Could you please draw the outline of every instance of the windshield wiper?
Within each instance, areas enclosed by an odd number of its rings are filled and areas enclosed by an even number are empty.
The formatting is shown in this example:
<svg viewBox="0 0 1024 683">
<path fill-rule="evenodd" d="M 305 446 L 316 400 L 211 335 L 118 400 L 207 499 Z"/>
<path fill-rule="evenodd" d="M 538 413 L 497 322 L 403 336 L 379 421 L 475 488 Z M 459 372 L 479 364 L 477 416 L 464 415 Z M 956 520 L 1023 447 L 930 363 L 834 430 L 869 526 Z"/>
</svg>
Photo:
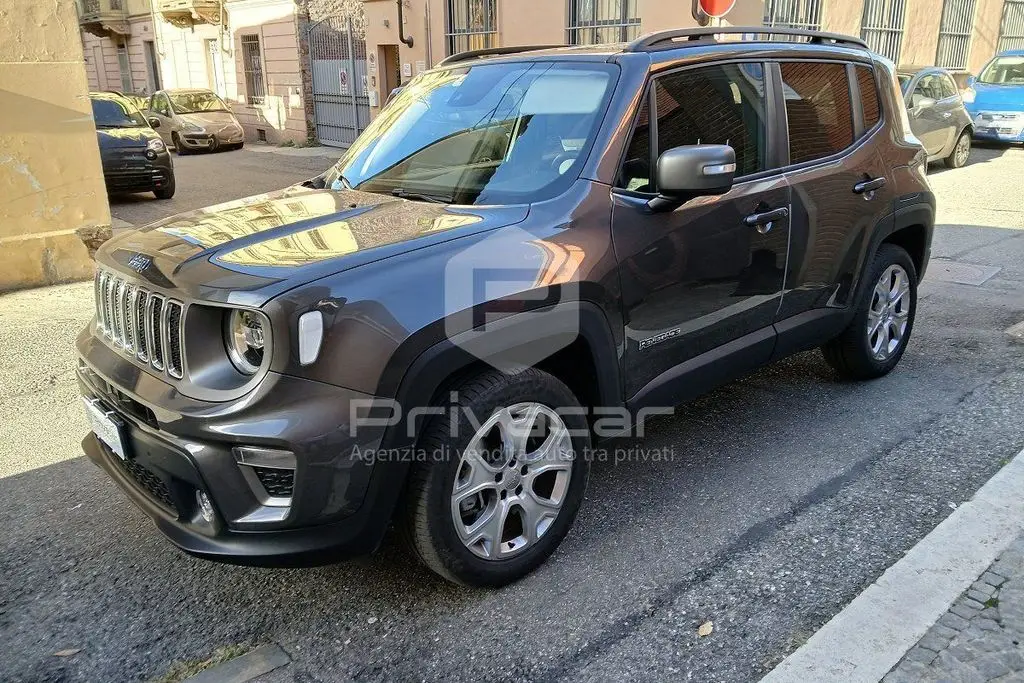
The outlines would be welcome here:
<svg viewBox="0 0 1024 683">
<path fill-rule="evenodd" d="M 441 204 L 452 204 L 455 196 L 449 195 L 431 194 L 407 191 L 402 188 L 394 188 L 391 193 L 392 195 L 400 198 L 418 201 L 423 201 Z"/>
</svg>

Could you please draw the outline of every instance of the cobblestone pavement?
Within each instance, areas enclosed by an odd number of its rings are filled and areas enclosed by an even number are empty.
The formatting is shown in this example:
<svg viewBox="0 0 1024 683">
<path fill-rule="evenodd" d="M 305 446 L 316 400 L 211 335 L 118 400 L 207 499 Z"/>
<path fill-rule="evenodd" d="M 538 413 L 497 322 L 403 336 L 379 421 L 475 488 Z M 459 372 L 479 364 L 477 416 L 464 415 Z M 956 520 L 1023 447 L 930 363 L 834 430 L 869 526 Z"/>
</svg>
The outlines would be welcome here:
<svg viewBox="0 0 1024 683">
<path fill-rule="evenodd" d="M 992 681 L 1003 683 L 1024 681 L 1024 534 L 1022 534 L 952 606 L 884 679 L 882 683 L 953 682 L 970 683 Z"/>
</svg>

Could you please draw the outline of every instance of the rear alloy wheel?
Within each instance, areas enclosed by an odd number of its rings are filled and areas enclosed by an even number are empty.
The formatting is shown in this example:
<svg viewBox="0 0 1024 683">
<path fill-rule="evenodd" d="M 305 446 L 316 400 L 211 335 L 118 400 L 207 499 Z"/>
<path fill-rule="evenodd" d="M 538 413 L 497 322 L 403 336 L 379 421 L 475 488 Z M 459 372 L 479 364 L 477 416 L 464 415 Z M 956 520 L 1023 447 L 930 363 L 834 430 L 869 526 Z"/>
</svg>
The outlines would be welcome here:
<svg viewBox="0 0 1024 683">
<path fill-rule="evenodd" d="M 589 432 L 579 404 L 569 389 L 558 379 L 535 368 L 511 374 L 489 370 L 455 387 L 454 431 L 451 410 L 430 420 L 417 447 L 424 457 L 412 467 L 400 530 L 424 565 L 450 580 L 464 585 L 498 587 L 519 579 L 544 562 L 566 535 L 582 501 L 589 470 Z"/>
<path fill-rule="evenodd" d="M 824 358 L 844 378 L 861 380 L 881 377 L 893 369 L 904 353 L 912 331 L 916 309 L 917 291 L 917 274 L 913 261 L 905 250 L 893 244 L 882 244 L 866 273 L 864 284 L 852 322 L 840 335 L 822 347 Z"/>
<path fill-rule="evenodd" d="M 956 143 L 953 150 L 948 157 L 945 158 L 944 162 L 947 167 L 953 169 L 965 166 L 969 158 L 971 150 L 971 134 L 969 130 L 964 130 L 961 134 Z"/>
</svg>

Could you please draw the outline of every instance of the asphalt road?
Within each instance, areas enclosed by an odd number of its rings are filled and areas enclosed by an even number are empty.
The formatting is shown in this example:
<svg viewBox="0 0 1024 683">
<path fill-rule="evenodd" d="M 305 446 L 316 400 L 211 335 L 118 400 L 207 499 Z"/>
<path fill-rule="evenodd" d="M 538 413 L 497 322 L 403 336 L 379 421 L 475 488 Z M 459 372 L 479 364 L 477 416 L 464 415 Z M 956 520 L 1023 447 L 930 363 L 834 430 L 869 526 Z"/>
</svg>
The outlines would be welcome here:
<svg viewBox="0 0 1024 683">
<path fill-rule="evenodd" d="M 931 270 L 924 284 L 911 346 L 895 373 L 872 383 L 839 383 L 816 353 L 803 354 L 769 367 L 651 423 L 647 438 L 612 446 L 669 452 L 671 460 L 636 457 L 625 462 L 596 464 L 581 515 L 562 547 L 539 572 L 504 590 L 487 592 L 455 588 L 417 566 L 390 540 L 378 555 L 358 561 L 311 570 L 268 570 L 217 565 L 189 558 L 172 549 L 99 470 L 79 456 L 77 443 L 85 429 L 71 381 L 71 342 L 92 309 L 89 284 L 0 296 L 0 409 L 8 419 L 0 427 L 0 507 L 4 519 L 0 554 L 0 679 L 15 681 L 123 681 L 160 676 L 174 661 L 202 659 L 220 645 L 278 642 L 294 660 L 264 681 L 409 680 L 755 680 L 829 619 L 980 486 L 1024 445 L 1024 347 L 1002 331 L 1024 318 L 1024 223 L 1019 186 L 1024 150 L 979 150 L 963 171 L 934 171 L 931 180 L 941 202 Z M 1000 268 L 981 287 L 946 282 L 944 259 Z M 219 156 L 183 160 L 227 184 Z M 715 632 L 701 639 L 696 628 L 710 619 Z M 73 657 L 55 657 L 55 651 L 81 648 Z"/>
</svg>

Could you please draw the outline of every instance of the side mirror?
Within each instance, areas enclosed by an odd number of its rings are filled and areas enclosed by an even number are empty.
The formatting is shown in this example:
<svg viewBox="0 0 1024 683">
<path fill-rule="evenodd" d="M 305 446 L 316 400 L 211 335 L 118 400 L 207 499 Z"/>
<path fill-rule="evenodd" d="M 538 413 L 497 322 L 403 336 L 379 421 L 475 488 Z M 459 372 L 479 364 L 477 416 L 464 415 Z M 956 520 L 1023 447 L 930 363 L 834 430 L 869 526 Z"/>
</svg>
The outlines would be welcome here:
<svg viewBox="0 0 1024 683">
<path fill-rule="evenodd" d="M 155 129 L 159 128 L 161 124 L 160 123 L 159 119 L 158 119 L 154 117 L 150 117 L 149 119 L 148 117 L 148 122 L 153 129 Z"/>
<path fill-rule="evenodd" d="M 936 103 L 936 100 L 925 96 L 917 96 L 912 99 L 913 108 L 918 111 L 926 110 L 934 107 Z"/>
<path fill-rule="evenodd" d="M 649 209 L 656 212 L 672 210 L 695 197 L 724 194 L 732 188 L 736 170 L 735 149 L 726 145 L 699 144 L 678 147 L 667 150 L 659 157 L 655 174 L 659 195 L 648 202 Z"/>
<path fill-rule="evenodd" d="M 966 87 L 973 87 L 977 81 L 977 76 L 973 75 L 969 75 L 966 80 Z"/>
</svg>

